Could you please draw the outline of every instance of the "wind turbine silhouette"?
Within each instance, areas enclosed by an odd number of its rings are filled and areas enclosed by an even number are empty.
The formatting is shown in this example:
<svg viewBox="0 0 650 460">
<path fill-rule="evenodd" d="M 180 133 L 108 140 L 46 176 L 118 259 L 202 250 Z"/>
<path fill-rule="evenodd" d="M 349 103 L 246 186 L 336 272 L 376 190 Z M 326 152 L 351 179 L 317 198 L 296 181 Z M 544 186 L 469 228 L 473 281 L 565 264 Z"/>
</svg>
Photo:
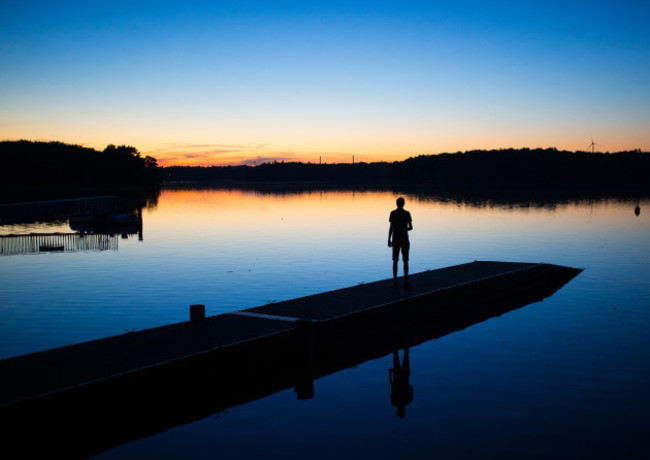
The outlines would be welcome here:
<svg viewBox="0 0 650 460">
<path fill-rule="evenodd" d="M 592 155 L 594 152 L 594 148 L 596 145 L 600 145 L 601 144 L 594 143 L 593 136 L 591 136 L 591 144 L 588 146 L 588 150 L 590 147 L 592 151 Z"/>
</svg>

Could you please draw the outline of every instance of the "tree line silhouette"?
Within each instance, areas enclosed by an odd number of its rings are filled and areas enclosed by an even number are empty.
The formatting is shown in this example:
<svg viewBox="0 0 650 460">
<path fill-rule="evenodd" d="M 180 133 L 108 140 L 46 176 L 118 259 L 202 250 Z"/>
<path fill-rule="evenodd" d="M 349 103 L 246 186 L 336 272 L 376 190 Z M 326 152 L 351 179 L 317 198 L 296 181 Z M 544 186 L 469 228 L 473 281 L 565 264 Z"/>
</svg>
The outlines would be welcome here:
<svg viewBox="0 0 650 460">
<path fill-rule="evenodd" d="M 159 167 L 155 158 L 141 155 L 135 147 L 109 145 L 103 151 L 59 142 L 36 142 L 24 141 L 0 141 L 0 187 L 5 201 L 21 191 L 46 190 L 48 197 L 56 198 L 51 190 L 60 189 L 78 190 L 157 185 L 162 181 L 167 184 L 254 185 L 266 184 L 293 187 L 367 187 L 371 188 L 420 187 L 433 193 L 452 194 L 489 194 L 581 193 L 621 195 L 650 193 L 650 153 L 638 150 L 609 153 L 574 152 L 554 149 L 526 149 L 478 150 L 411 157 L 403 161 L 389 162 L 324 164 L 295 162 L 272 162 L 255 166 Z"/>
<path fill-rule="evenodd" d="M 156 185 L 161 182 L 156 159 L 149 156 L 142 157 L 135 147 L 108 145 L 102 152 L 94 149 L 60 142 L 35 142 L 23 140 L 0 142 L 0 160 L 2 164 L 0 171 L 1 188 L 13 193 L 17 190 L 39 190 L 56 188 L 81 189 L 105 189 L 113 187 Z"/>
<path fill-rule="evenodd" d="M 622 191 L 638 192 L 650 190 L 650 154 L 636 150 L 611 153 L 570 152 L 551 149 L 520 149 L 480 150 L 432 155 L 423 155 L 396 162 L 320 164 L 295 162 L 275 162 L 252 166 L 172 167 L 161 168 L 163 182 L 227 183 L 266 183 L 339 185 L 380 187 L 411 186 L 425 187 L 435 190 L 450 190 L 513 189 L 526 190 L 541 189 L 591 190 L 595 192 Z"/>
</svg>

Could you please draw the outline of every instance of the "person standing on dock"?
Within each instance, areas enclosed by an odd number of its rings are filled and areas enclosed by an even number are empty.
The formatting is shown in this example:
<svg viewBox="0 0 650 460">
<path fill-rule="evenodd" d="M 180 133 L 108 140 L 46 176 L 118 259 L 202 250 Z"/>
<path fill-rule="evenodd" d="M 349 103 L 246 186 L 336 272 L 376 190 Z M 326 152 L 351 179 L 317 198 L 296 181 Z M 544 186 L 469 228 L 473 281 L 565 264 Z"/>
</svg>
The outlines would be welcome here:
<svg viewBox="0 0 650 460">
<path fill-rule="evenodd" d="M 388 247 L 392 247 L 393 273 L 393 287 L 397 286 L 397 277 L 399 256 L 400 252 L 402 253 L 404 277 L 404 286 L 409 288 L 408 274 L 409 268 L 408 264 L 410 244 L 408 232 L 413 229 L 412 220 L 410 212 L 404 209 L 405 200 L 402 196 L 396 200 L 397 208 L 390 213 L 389 221 L 390 223 L 388 237 Z"/>
</svg>

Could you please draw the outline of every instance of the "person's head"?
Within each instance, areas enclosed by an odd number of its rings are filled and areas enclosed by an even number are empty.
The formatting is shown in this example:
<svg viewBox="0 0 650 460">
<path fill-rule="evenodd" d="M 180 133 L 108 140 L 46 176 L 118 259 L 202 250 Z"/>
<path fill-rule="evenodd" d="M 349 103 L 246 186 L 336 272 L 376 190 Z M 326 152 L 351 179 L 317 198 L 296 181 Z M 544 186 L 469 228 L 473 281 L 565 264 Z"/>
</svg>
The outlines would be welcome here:
<svg viewBox="0 0 650 460">
<path fill-rule="evenodd" d="M 399 197 L 396 201 L 398 208 L 403 208 L 405 204 L 405 201 L 403 197 Z"/>
</svg>

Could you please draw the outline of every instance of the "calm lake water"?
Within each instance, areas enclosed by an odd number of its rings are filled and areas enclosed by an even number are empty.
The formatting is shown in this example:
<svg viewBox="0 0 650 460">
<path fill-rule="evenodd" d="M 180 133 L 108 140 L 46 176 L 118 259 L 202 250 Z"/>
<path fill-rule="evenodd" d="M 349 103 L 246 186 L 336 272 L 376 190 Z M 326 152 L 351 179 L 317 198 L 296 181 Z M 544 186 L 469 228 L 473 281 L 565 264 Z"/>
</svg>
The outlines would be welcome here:
<svg viewBox="0 0 650 460">
<path fill-rule="evenodd" d="M 96 458 L 311 458 L 514 458 L 650 458 L 650 200 L 600 200 L 537 205 L 500 205 L 435 199 L 424 195 L 404 194 L 415 227 L 411 235 L 411 269 L 412 273 L 478 260 L 545 262 L 585 269 L 582 273 L 549 298 L 409 349 L 413 400 L 406 406 L 405 417 L 398 417 L 390 398 L 389 370 L 394 366 L 391 354 L 316 380 L 314 399 L 298 400 L 292 388 L 103 453 Z M 7 255 L 0 257 L 0 358 L 187 320 L 190 304 L 205 303 L 208 316 L 391 277 L 390 249 L 386 245 L 389 213 L 398 195 L 392 192 L 315 191 L 295 193 L 266 193 L 244 190 L 163 190 L 156 205 L 144 209 L 142 234 L 118 236 L 106 250 Z M 67 222 L 0 226 L 1 235 L 57 232 L 74 233 Z"/>
</svg>

